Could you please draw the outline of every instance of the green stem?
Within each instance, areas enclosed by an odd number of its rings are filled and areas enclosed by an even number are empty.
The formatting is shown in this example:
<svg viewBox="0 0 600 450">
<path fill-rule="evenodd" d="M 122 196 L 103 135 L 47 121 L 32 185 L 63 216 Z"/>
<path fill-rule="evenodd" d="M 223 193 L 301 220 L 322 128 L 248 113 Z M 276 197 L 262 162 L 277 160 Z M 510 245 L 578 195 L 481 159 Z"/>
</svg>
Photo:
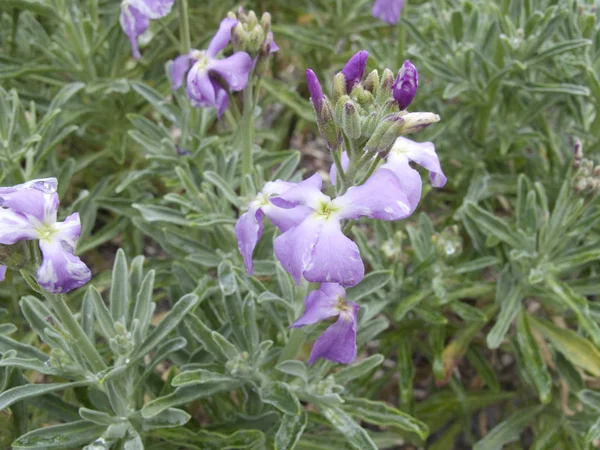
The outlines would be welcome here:
<svg viewBox="0 0 600 450">
<path fill-rule="evenodd" d="M 337 185 L 336 190 L 339 192 L 344 192 L 346 183 L 346 176 L 342 164 L 339 149 L 332 151 L 332 155 L 336 168 L 339 182 Z"/>
<path fill-rule="evenodd" d="M 179 0 L 178 3 L 179 16 L 180 28 L 180 40 L 181 50 L 184 55 L 189 52 L 191 48 L 191 42 L 189 22 L 188 5 L 188 0 Z"/>
<path fill-rule="evenodd" d="M 376 157 L 372 162 L 367 171 L 360 181 L 357 183 L 357 187 L 365 183 L 369 177 L 373 174 L 382 158 L 380 154 L 378 153 Z"/>
<path fill-rule="evenodd" d="M 243 92 L 243 98 L 244 102 L 243 107 L 242 120 L 240 126 L 242 153 L 242 173 L 244 177 L 252 173 L 253 169 L 253 159 L 252 155 L 254 136 L 254 106 L 253 83 L 251 78 Z M 242 182 L 242 195 L 246 195 L 244 184 Z"/>
<path fill-rule="evenodd" d="M 94 372 L 99 372 L 103 370 L 107 367 L 104 361 L 80 325 L 75 319 L 69 308 L 65 302 L 63 295 L 57 295 L 45 293 L 45 297 L 50 303 L 53 309 L 61 322 L 75 340 L 77 344 L 89 362 L 91 367 Z"/>
</svg>

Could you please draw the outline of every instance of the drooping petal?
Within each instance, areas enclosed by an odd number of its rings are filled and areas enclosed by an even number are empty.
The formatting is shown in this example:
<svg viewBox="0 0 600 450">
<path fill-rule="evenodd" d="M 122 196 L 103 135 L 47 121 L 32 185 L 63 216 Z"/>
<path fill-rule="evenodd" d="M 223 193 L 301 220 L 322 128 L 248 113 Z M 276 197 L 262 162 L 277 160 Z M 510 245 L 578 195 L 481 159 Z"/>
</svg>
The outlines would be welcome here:
<svg viewBox="0 0 600 450">
<path fill-rule="evenodd" d="M 316 341 L 311 352 L 309 363 L 311 366 L 317 359 L 322 358 L 332 361 L 344 364 L 348 364 L 352 362 L 356 359 L 357 353 L 356 337 L 357 331 L 357 322 L 356 317 L 358 312 L 359 306 L 353 303 L 349 302 L 345 305 L 349 306 L 350 311 L 341 314 L 336 322 L 328 328 L 325 331 Z"/>
<path fill-rule="evenodd" d="M 231 38 L 231 32 L 233 27 L 237 26 L 239 20 L 227 17 L 221 21 L 219 28 L 217 32 L 211 41 L 208 47 L 207 51 L 207 55 L 209 58 L 213 58 L 221 51 L 227 46 Z"/>
<path fill-rule="evenodd" d="M 38 238 L 38 233 L 31 222 L 23 215 L 8 209 L 0 207 L 0 244 L 9 245 L 13 244 L 21 240 L 30 240 Z"/>
<path fill-rule="evenodd" d="M 406 196 L 410 205 L 410 210 L 409 215 L 412 214 L 418 205 L 421 197 L 422 185 L 421 175 L 414 169 L 410 166 L 408 158 L 404 155 L 399 155 L 392 153 L 389 154 L 387 162 L 377 170 L 391 170 L 395 174 L 403 192 Z"/>
<path fill-rule="evenodd" d="M 26 219 L 34 224 L 53 224 L 56 220 L 56 216 L 59 202 L 58 195 L 56 191 L 57 183 L 55 178 L 33 180 L 13 187 L 0 188 L 0 207 L 7 208 L 26 217 Z"/>
<path fill-rule="evenodd" d="M 193 101 L 197 103 L 197 105 L 202 107 L 211 106 L 215 106 L 216 102 L 216 97 L 215 88 L 207 72 L 200 64 L 196 63 L 192 67 L 188 73 L 186 87 L 188 97 Z"/>
<path fill-rule="evenodd" d="M 38 282 L 41 287 L 55 294 L 66 293 L 87 283 L 91 277 L 91 273 L 88 267 L 74 254 L 76 243 L 81 231 L 81 227 L 78 212 L 66 218 L 64 222 L 55 224 L 56 233 L 49 239 L 40 239 L 39 244 L 43 258 L 37 273 Z"/>
<path fill-rule="evenodd" d="M 297 183 L 289 182 L 277 179 L 278 180 L 266 182 L 261 191 L 261 193 L 269 197 L 280 194 L 287 191 L 293 187 L 297 185 Z"/>
<path fill-rule="evenodd" d="M 367 64 L 368 56 L 368 51 L 362 50 L 353 55 L 346 64 L 341 71 L 344 76 L 346 84 L 347 92 L 350 93 L 355 84 L 361 81 Z"/>
<path fill-rule="evenodd" d="M 271 200 L 274 205 L 284 208 L 291 208 L 300 204 L 308 206 L 313 209 L 317 209 L 322 202 L 327 202 L 331 199 L 321 192 L 322 182 L 321 176 L 317 173 L 309 178 L 302 181 L 292 188 Z"/>
<path fill-rule="evenodd" d="M 337 212 L 344 219 L 357 219 L 364 216 L 376 219 L 392 221 L 402 219 L 408 216 L 411 212 L 410 202 L 402 188 L 397 176 L 391 171 L 386 169 L 378 169 L 363 185 L 350 187 L 345 194 L 333 200 L 331 204 L 333 208 L 339 208 Z"/>
<path fill-rule="evenodd" d="M 332 215 L 323 221 L 317 240 L 312 251 L 309 264 L 305 264 L 304 276 L 307 281 L 316 282 L 335 282 L 347 287 L 357 285 L 364 276 L 364 266 L 357 245 L 342 233 L 339 218 Z M 303 223 L 312 220 L 310 216 Z"/>
<path fill-rule="evenodd" d="M 312 253 L 319 236 L 324 223 L 323 219 L 310 216 L 296 227 L 290 229 L 275 239 L 274 244 L 275 255 L 278 259 L 284 268 L 292 277 L 297 284 L 300 284 L 303 272 L 307 266 L 311 263 Z"/>
<path fill-rule="evenodd" d="M 0 282 L 3 281 L 4 281 L 7 269 L 7 266 L 1 265 L 0 266 Z"/>
<path fill-rule="evenodd" d="M 242 90 L 246 87 L 253 63 L 251 58 L 246 52 L 238 52 L 224 59 L 219 60 L 215 59 L 210 60 L 205 69 L 211 73 L 215 73 L 225 80 L 231 91 L 238 91 Z"/>
<path fill-rule="evenodd" d="M 429 142 L 419 143 L 403 137 L 398 137 L 392 147 L 391 152 L 399 154 L 404 154 L 412 161 L 420 165 L 429 171 L 431 184 L 435 187 L 440 188 L 446 184 L 447 179 L 443 172 L 433 143 Z"/>
<path fill-rule="evenodd" d="M 145 16 L 151 19 L 156 19 L 161 18 L 167 15 L 170 11 L 174 3 L 174 0 L 127 0 L 128 4 L 135 8 Z"/>
<path fill-rule="evenodd" d="M 175 90 L 179 88 L 183 84 L 185 77 L 185 75 L 189 69 L 190 63 L 190 58 L 189 54 L 185 54 L 178 57 L 172 62 L 171 69 L 171 77 L 172 89 Z"/>
<path fill-rule="evenodd" d="M 222 87 L 218 83 L 218 82 L 211 77 L 211 82 L 213 86 L 215 94 L 215 103 L 214 107 L 216 108 L 217 112 L 217 117 L 220 118 L 225 111 L 229 105 L 229 97 L 227 91 Z"/>
<path fill-rule="evenodd" d="M 120 24 L 123 30 L 129 39 L 132 50 L 132 56 L 136 59 L 140 59 L 141 57 L 137 41 L 137 37 L 143 33 L 148 28 L 149 24 L 148 16 L 145 15 L 132 5 L 126 4 L 121 7 L 120 20 Z"/>
<path fill-rule="evenodd" d="M 266 40 L 265 41 L 270 47 L 270 53 L 273 53 L 279 51 L 279 47 L 274 40 L 274 37 L 272 31 L 269 31 L 266 36 Z"/>
<path fill-rule="evenodd" d="M 242 256 L 247 270 L 249 274 L 253 274 L 253 266 L 252 255 L 255 247 L 262 234 L 263 226 L 263 214 L 258 204 L 252 204 L 246 213 L 242 214 L 235 225 L 235 232 L 238 244 L 238 248 Z"/>
<path fill-rule="evenodd" d="M 373 16 L 390 24 L 395 25 L 399 21 L 404 4 L 404 0 L 376 0 L 373 5 L 372 10 L 372 14 Z"/>
<path fill-rule="evenodd" d="M 311 208 L 301 205 L 289 209 L 281 208 L 271 204 L 262 206 L 261 210 L 281 232 L 285 232 L 290 229 L 298 225 L 313 211 Z"/>
<path fill-rule="evenodd" d="M 337 180 L 337 168 L 335 164 L 332 164 L 330 168 L 330 183 L 334 186 L 336 186 Z M 349 156 L 348 158 L 347 152 L 343 151 L 341 155 L 341 159 L 342 167 L 344 171 L 348 168 L 350 161 Z"/>
<path fill-rule="evenodd" d="M 319 322 L 328 318 L 338 316 L 340 313 L 338 306 L 340 302 L 340 296 L 337 295 L 341 289 L 341 295 L 342 302 L 345 295 L 345 291 L 340 285 L 333 283 L 324 283 L 320 288 L 309 293 L 305 299 L 305 310 L 302 316 L 289 327 L 301 327 Z M 337 291 L 333 294 L 322 288 L 326 284 L 337 287 Z"/>
</svg>

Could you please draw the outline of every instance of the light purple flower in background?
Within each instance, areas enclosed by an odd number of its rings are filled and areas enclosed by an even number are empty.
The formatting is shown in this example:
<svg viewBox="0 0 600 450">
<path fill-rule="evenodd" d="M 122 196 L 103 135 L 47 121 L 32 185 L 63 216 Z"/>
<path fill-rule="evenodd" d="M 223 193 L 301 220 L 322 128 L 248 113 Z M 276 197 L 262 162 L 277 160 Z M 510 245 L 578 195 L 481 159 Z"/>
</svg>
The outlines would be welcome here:
<svg viewBox="0 0 600 450">
<path fill-rule="evenodd" d="M 309 364 L 313 364 L 317 359 L 322 358 L 345 364 L 353 362 L 357 355 L 357 347 L 356 342 L 358 305 L 354 303 L 345 301 L 346 295 L 344 288 L 337 283 L 323 283 L 318 290 L 310 292 L 305 299 L 305 312 L 291 327 L 301 327 L 319 322 L 337 316 L 337 321 L 327 328 L 323 334 L 316 341 L 310 355 Z"/>
<path fill-rule="evenodd" d="M 412 102 L 416 94 L 418 86 L 418 73 L 416 67 L 407 59 L 403 64 L 392 87 L 393 98 L 398 102 L 400 110 L 405 110 Z"/>
<path fill-rule="evenodd" d="M 0 282 L 4 280 L 6 275 L 7 267 L 3 265 L 0 265 Z"/>
<path fill-rule="evenodd" d="M 186 87 L 187 95 L 194 107 L 215 107 L 219 118 L 227 108 L 229 104 L 228 92 L 218 81 L 223 80 L 231 91 L 241 91 L 246 87 L 250 73 L 253 67 L 253 62 L 250 56 L 244 52 L 237 52 L 225 59 L 216 59 L 217 54 L 227 46 L 231 38 L 231 31 L 238 23 L 237 19 L 225 18 L 221 23 L 219 29 L 211 41 L 207 49 L 202 51 L 194 49 L 187 54 L 177 57 L 173 62 L 171 68 L 171 78 L 173 90 L 178 89 L 183 83 L 185 75 L 188 71 Z"/>
<path fill-rule="evenodd" d="M 252 254 L 256 245 L 262 234 L 263 226 L 263 216 L 267 216 L 277 227 L 282 233 L 302 222 L 311 211 L 310 208 L 300 205 L 291 209 L 286 209 L 278 207 L 272 204 L 270 200 L 271 196 L 282 194 L 297 184 L 278 180 L 271 182 L 267 182 L 254 201 L 249 204 L 247 212 L 240 216 L 236 224 L 235 229 L 239 250 L 244 260 L 245 265 L 249 274 L 252 274 L 253 270 Z"/>
<path fill-rule="evenodd" d="M 81 226 L 78 213 L 71 214 L 62 222 L 57 222 L 57 213 L 59 202 L 57 191 L 57 180 L 52 178 L 34 180 L 12 187 L 0 188 L 0 244 L 11 245 L 21 240 L 39 240 L 39 246 L 42 253 L 42 262 L 37 273 L 38 282 L 41 287 L 55 294 L 64 293 L 81 286 L 90 280 L 91 274 L 88 268 L 74 253 L 77 241 L 81 232 Z"/>
<path fill-rule="evenodd" d="M 362 50 L 353 55 L 345 65 L 341 71 L 343 74 L 345 79 L 347 92 L 350 93 L 355 84 L 360 82 L 364 74 L 365 69 L 367 64 L 368 56 L 368 51 Z"/>
<path fill-rule="evenodd" d="M 394 25 L 399 21 L 404 4 L 404 0 L 376 0 L 373 5 L 372 10 L 372 14 L 374 17 L 384 21 L 392 25 Z"/>
<path fill-rule="evenodd" d="M 275 254 L 283 266 L 291 275 L 298 285 L 302 277 L 311 282 L 334 282 L 346 286 L 353 286 L 359 283 L 364 276 L 364 268 L 357 245 L 342 233 L 341 220 L 367 217 L 384 220 L 397 220 L 407 217 L 410 213 L 410 205 L 396 176 L 390 171 L 372 175 L 363 185 L 349 188 L 345 194 L 332 200 L 321 192 L 322 179 L 318 173 L 276 197 L 271 199 L 271 203 L 282 208 L 290 208 L 302 205 L 309 207 L 312 211 L 301 223 L 285 232 L 274 241 Z"/>
<path fill-rule="evenodd" d="M 120 24 L 130 41 L 133 57 L 137 59 L 141 57 L 138 46 L 137 39 L 149 27 L 149 19 L 157 19 L 165 16 L 170 12 L 175 0 L 125 0 L 121 3 Z"/>
</svg>

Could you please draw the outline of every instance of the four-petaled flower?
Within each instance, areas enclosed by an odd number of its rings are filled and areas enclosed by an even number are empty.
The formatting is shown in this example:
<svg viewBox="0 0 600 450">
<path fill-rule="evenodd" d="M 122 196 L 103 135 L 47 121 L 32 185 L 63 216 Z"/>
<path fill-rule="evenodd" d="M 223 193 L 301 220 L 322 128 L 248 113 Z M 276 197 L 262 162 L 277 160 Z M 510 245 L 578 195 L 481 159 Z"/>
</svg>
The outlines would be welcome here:
<svg viewBox="0 0 600 450">
<path fill-rule="evenodd" d="M 394 25 L 399 21 L 402 11 L 404 4 L 404 0 L 376 0 L 373 5 L 372 10 L 372 15 L 377 18 L 386 22 L 392 25 Z"/>
<path fill-rule="evenodd" d="M 145 32 L 149 25 L 149 19 L 157 19 L 165 16 L 170 12 L 175 0 L 123 0 L 121 4 L 120 21 L 120 25 L 130 41 L 133 57 L 137 59 L 141 57 L 137 41 L 138 36 Z"/>
<path fill-rule="evenodd" d="M 229 105 L 228 91 L 220 82 L 224 82 L 230 91 L 241 91 L 246 87 L 250 73 L 253 67 L 251 56 L 244 52 L 237 52 L 225 59 L 216 59 L 217 54 L 227 46 L 231 38 L 231 31 L 238 23 L 237 19 L 228 18 L 222 20 L 219 29 L 211 41 L 207 49 L 202 51 L 194 49 L 187 53 L 176 58 L 173 62 L 171 68 L 171 78 L 173 90 L 178 89 L 183 83 L 185 75 L 188 71 L 186 87 L 187 95 L 195 107 L 216 107 L 219 118 Z"/>
<path fill-rule="evenodd" d="M 55 294 L 65 293 L 81 286 L 90 280 L 91 274 L 87 266 L 74 254 L 77 241 L 81 232 L 81 226 L 78 213 L 73 213 L 62 222 L 57 222 L 57 213 L 59 202 L 57 191 L 57 181 L 54 177 L 30 181 L 13 187 L 0 187 L 0 244 L 10 245 L 22 240 L 39 240 L 39 246 L 42 253 L 42 262 L 37 272 L 37 280 L 41 287 Z"/>
<path fill-rule="evenodd" d="M 334 282 L 346 286 L 353 286 L 360 282 L 364 275 L 364 268 L 357 245 L 341 231 L 341 221 L 345 219 L 356 219 L 363 217 L 394 221 L 407 217 L 410 213 L 410 205 L 396 176 L 390 171 L 382 172 L 372 175 L 363 185 L 350 187 L 344 195 L 332 199 L 321 192 L 322 179 L 317 173 L 278 196 L 271 199 L 271 203 L 282 208 L 292 208 L 301 205 L 309 207 L 311 211 L 302 222 L 277 237 L 274 243 L 275 254 L 283 266 L 291 275 L 298 285 L 302 277 L 311 282 Z"/>
<path fill-rule="evenodd" d="M 346 294 L 343 287 L 335 283 L 323 283 L 318 290 L 310 292 L 305 299 L 305 313 L 290 327 L 301 327 L 319 322 L 337 316 L 337 321 L 327 328 L 315 342 L 310 355 L 309 364 L 313 364 L 318 358 L 322 358 L 345 364 L 351 363 L 357 356 L 356 336 L 357 332 L 357 315 L 359 307 L 356 303 L 346 301 Z"/>
</svg>

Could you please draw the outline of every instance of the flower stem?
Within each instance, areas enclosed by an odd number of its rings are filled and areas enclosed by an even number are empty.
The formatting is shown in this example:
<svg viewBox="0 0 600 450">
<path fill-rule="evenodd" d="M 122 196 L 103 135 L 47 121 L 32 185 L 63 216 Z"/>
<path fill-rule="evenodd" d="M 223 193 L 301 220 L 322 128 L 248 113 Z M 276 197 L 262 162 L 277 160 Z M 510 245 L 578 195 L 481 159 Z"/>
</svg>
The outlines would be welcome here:
<svg viewBox="0 0 600 450">
<path fill-rule="evenodd" d="M 338 192 L 344 192 L 346 183 L 346 179 L 341 160 L 340 153 L 339 149 L 337 149 L 332 152 L 332 155 L 338 176 L 339 182 L 337 189 Z"/>
<path fill-rule="evenodd" d="M 243 108 L 242 119 L 240 125 L 240 132 L 242 152 L 242 173 L 244 177 L 253 172 L 253 159 L 252 155 L 254 136 L 254 107 L 253 82 L 251 78 L 243 92 Z M 244 184 L 242 182 L 242 195 L 246 195 Z"/>
<path fill-rule="evenodd" d="M 376 158 L 373 160 L 367 171 L 360 181 L 355 185 L 359 186 L 363 184 L 364 184 L 373 173 L 377 167 L 382 158 L 380 154 L 377 154 Z"/>
<path fill-rule="evenodd" d="M 94 372 L 99 372 L 103 370 L 107 367 L 104 361 L 84 331 L 74 317 L 64 300 L 63 295 L 57 295 L 45 293 L 45 297 L 50 303 L 53 309 L 62 323 L 74 339 L 81 350 L 89 362 L 91 367 Z"/>
<path fill-rule="evenodd" d="M 178 3 L 179 16 L 180 28 L 180 38 L 181 52 L 184 54 L 189 52 L 191 48 L 191 42 L 189 22 L 188 7 L 188 0 L 179 0 Z"/>
</svg>

